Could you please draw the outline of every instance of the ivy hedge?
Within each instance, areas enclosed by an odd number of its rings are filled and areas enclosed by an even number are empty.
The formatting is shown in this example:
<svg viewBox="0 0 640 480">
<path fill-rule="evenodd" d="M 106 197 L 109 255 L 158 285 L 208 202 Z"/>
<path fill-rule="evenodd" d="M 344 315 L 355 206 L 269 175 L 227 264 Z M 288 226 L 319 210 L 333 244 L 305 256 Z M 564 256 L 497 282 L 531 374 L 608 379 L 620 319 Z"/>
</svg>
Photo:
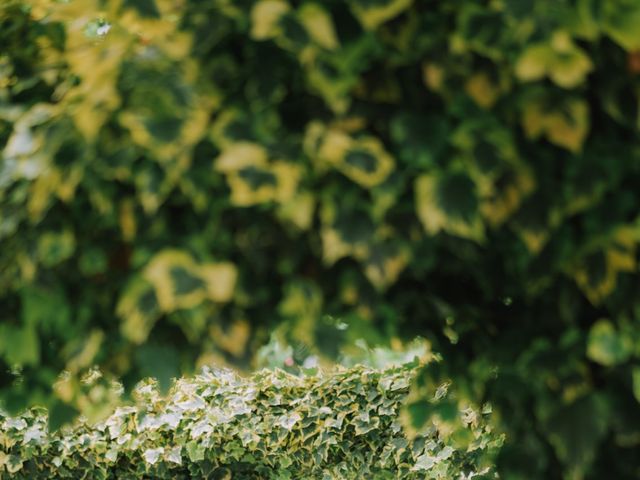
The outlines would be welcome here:
<svg viewBox="0 0 640 480">
<path fill-rule="evenodd" d="M 418 433 L 466 402 L 491 402 L 508 442 L 496 462 L 504 479 L 637 478 L 640 474 L 640 344 L 637 248 L 640 237 L 640 3 L 636 0 L 326 0 L 113 0 L 4 0 L 0 10 L 0 404 L 13 413 L 34 404 L 47 405 L 53 426 L 82 413 L 92 420 L 105 416 L 118 395 L 101 383 L 91 386 L 82 383 L 94 364 L 129 388 L 146 375 L 157 377 L 162 388 L 197 365 L 226 363 L 249 369 L 257 350 L 275 329 L 301 352 L 332 360 L 356 340 L 395 345 L 421 334 L 445 360 L 417 375 L 406 408 L 406 427 Z M 436 408 L 428 401 L 440 385 L 451 381 L 457 395 Z"/>
<path fill-rule="evenodd" d="M 206 370 L 195 378 L 178 380 L 167 396 L 161 396 L 155 380 L 140 382 L 134 392 L 136 405 L 119 407 L 107 419 L 94 425 L 81 422 L 49 434 L 46 410 L 34 409 L 17 417 L 0 416 L 0 477 L 4 471 L 17 479 L 84 478 L 97 479 L 184 479 L 195 478 L 218 479 L 294 479 L 345 480 L 362 478 L 373 479 L 412 479 L 495 478 L 495 470 L 489 460 L 502 441 L 485 423 L 483 412 L 462 411 L 466 427 L 475 438 L 467 450 L 457 450 L 448 444 L 435 427 L 429 432 L 410 439 L 404 434 L 399 419 L 401 405 L 408 392 L 415 367 L 400 367 L 381 371 L 363 367 L 356 367 L 321 375 L 294 376 L 281 370 L 257 372 L 248 380 L 228 370 Z"/>
</svg>

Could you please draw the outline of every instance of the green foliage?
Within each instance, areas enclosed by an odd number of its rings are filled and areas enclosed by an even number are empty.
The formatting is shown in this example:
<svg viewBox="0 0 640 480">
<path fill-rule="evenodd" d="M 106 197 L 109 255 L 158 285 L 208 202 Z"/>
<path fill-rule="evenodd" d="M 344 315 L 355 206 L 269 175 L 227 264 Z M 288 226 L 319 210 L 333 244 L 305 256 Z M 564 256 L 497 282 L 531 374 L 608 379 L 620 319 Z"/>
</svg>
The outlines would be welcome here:
<svg viewBox="0 0 640 480">
<path fill-rule="evenodd" d="M 462 0 L 194 1 L 8 0 L 0 4 L 0 403 L 12 413 L 32 404 L 45 404 L 61 422 L 78 410 L 93 420 L 104 416 L 117 397 L 109 382 L 118 376 L 128 388 L 145 375 L 158 375 L 163 386 L 195 365 L 227 363 L 247 368 L 276 325 L 322 359 L 338 357 L 342 348 L 362 337 L 370 346 L 424 336 L 444 360 L 419 374 L 403 420 L 416 435 L 435 421 L 459 446 L 468 443 L 453 412 L 490 402 L 508 441 L 497 462 L 503 478 L 638 478 L 640 346 L 637 255 L 640 191 L 640 3 L 635 0 Z M 95 385 L 81 382 L 97 364 L 105 376 Z M 451 397 L 433 400 L 443 384 Z"/>
<path fill-rule="evenodd" d="M 485 478 L 495 478 L 494 470 L 483 466 L 502 442 L 479 423 L 469 423 L 465 430 L 476 439 L 477 446 L 457 450 L 446 444 L 435 429 L 422 436 L 410 439 L 404 435 L 398 417 L 402 401 L 406 397 L 415 368 L 406 366 L 382 371 L 361 367 L 339 370 L 330 374 L 296 377 L 281 370 L 257 372 L 249 379 L 240 378 L 229 370 L 206 370 L 195 378 L 178 380 L 165 398 L 160 395 L 155 381 L 149 380 L 139 383 L 134 392 L 136 405 L 120 407 L 104 421 L 92 426 L 81 421 L 56 433 L 48 433 L 46 411 L 33 409 L 18 417 L 0 416 L 0 475 L 5 472 L 18 479 L 77 478 L 138 478 L 181 479 L 185 478 L 284 479 L 428 479 L 472 478 L 480 474 Z"/>
</svg>

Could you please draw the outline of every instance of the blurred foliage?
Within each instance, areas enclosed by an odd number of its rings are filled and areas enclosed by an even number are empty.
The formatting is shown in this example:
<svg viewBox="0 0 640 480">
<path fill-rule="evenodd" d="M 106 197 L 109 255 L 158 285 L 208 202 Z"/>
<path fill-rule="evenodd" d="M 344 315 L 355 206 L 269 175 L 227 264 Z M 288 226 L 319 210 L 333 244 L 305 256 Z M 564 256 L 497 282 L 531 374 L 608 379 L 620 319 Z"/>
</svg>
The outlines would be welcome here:
<svg viewBox="0 0 640 480">
<path fill-rule="evenodd" d="M 166 388 L 172 377 L 202 364 L 227 363 L 246 367 L 277 325 L 313 354 L 336 359 L 343 347 L 362 337 L 371 346 L 423 335 L 444 360 L 418 375 L 404 421 L 417 433 L 434 418 L 443 429 L 456 431 L 455 404 L 490 402 L 509 440 L 497 463 L 504 479 L 640 477 L 640 343 L 637 252 L 640 163 L 640 3 L 635 0 L 452 0 L 328 0 L 323 2 L 284 0 L 113 0 L 5 0 L 0 7 L 0 402 L 11 412 L 41 402 L 64 420 L 79 411 L 100 418 L 89 406 L 112 401 L 109 388 L 85 389 L 80 379 L 100 364 L 106 382 L 118 376 L 128 388 L 144 375 L 155 375 Z M 452 399 L 435 406 L 427 400 L 450 381 Z"/>
<path fill-rule="evenodd" d="M 162 397 L 155 381 L 142 381 L 134 391 L 136 404 L 117 408 L 106 420 L 95 425 L 80 423 L 54 433 L 48 432 L 46 411 L 34 408 L 18 417 L 7 417 L 0 412 L 0 473 L 7 471 L 13 479 L 75 478 L 246 479 L 294 480 L 299 479 L 347 480 L 361 478 L 376 480 L 407 479 L 496 478 L 495 469 L 487 460 L 503 440 L 491 433 L 482 413 L 466 412 L 465 430 L 475 437 L 474 447 L 468 450 L 458 450 L 447 444 L 435 429 L 411 440 L 404 435 L 398 416 L 403 401 L 409 390 L 416 364 L 381 371 L 361 366 L 324 375 L 296 377 L 281 370 L 259 372 L 246 380 L 227 370 L 206 370 L 195 378 L 176 381 L 167 397 Z"/>
</svg>

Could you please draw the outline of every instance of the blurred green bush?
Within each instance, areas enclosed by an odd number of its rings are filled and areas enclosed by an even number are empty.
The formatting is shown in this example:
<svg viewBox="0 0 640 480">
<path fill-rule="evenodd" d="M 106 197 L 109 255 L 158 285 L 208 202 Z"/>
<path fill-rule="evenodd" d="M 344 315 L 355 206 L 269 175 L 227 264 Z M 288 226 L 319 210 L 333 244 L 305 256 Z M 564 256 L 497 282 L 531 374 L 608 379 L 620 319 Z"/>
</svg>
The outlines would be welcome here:
<svg viewBox="0 0 640 480">
<path fill-rule="evenodd" d="M 223 0 L 5 1 L 0 5 L 0 402 L 12 412 L 34 403 L 47 405 L 58 423 L 80 411 L 98 419 L 114 397 L 109 387 L 86 389 L 81 380 L 95 363 L 130 386 L 142 376 L 157 376 L 162 387 L 197 364 L 228 363 L 246 366 L 277 325 L 291 338 L 331 359 L 358 337 L 377 344 L 424 335 L 444 359 L 419 375 L 407 411 L 407 424 L 418 432 L 436 418 L 445 427 L 447 415 L 424 400 L 452 379 L 459 403 L 491 401 L 509 440 L 498 462 L 504 478 L 638 478 L 640 433 L 640 343 L 637 252 L 640 173 L 640 4 L 636 0 L 348 1 Z"/>
</svg>

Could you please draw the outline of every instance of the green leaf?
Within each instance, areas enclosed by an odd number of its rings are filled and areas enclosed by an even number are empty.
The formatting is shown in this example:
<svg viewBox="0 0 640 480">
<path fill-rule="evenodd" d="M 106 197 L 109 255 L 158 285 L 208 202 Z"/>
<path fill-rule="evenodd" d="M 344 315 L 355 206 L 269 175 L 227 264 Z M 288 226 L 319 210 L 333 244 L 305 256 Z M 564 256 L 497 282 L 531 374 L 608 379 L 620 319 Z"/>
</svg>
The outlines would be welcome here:
<svg viewBox="0 0 640 480">
<path fill-rule="evenodd" d="M 417 215 L 428 234 L 434 235 L 442 231 L 458 236 L 479 241 L 484 240 L 484 227 L 479 214 L 479 201 L 475 185 L 469 176 L 462 172 L 454 172 L 450 173 L 436 173 L 419 177 L 415 183 L 415 196 Z"/>
<path fill-rule="evenodd" d="M 301 22 L 313 40 L 322 47 L 332 50 L 338 47 L 339 43 L 331 17 L 325 9 L 318 3 L 313 3 L 309 2 L 303 4 L 297 12 Z"/>
<path fill-rule="evenodd" d="M 366 29 L 373 30 L 388 21 L 397 16 L 410 7 L 414 0 L 358 0 L 349 2 L 356 16 Z"/>
<path fill-rule="evenodd" d="M 4 355 L 6 360 L 9 365 L 17 365 L 21 366 L 30 365 L 37 365 L 40 360 L 40 344 L 36 329 L 32 326 L 26 325 L 18 327 L 11 325 L 3 325 L 0 331 L 1 334 L 0 341 L 4 346 L 0 350 L 4 350 Z"/>
<path fill-rule="evenodd" d="M 427 400 L 418 400 L 407 405 L 406 410 L 411 430 L 418 432 L 424 430 L 433 412 L 432 404 Z"/>
<path fill-rule="evenodd" d="M 640 5 L 634 0 L 612 0 L 604 3 L 604 15 L 603 30 L 616 42 L 628 51 L 632 51 L 640 48 L 640 36 L 638 36 L 638 30 L 640 27 Z"/>
<path fill-rule="evenodd" d="M 56 265 L 71 257 L 75 250 L 76 246 L 76 242 L 73 233 L 69 230 L 64 230 L 60 232 L 48 232 L 41 235 L 38 241 L 37 251 L 38 257 L 44 266 L 51 267 Z"/>
<path fill-rule="evenodd" d="M 250 36 L 256 40 L 265 40 L 275 37 L 279 32 L 279 21 L 291 8 L 287 1 L 283 0 L 260 0 L 253 5 L 251 12 L 251 22 L 252 26 Z"/>
<path fill-rule="evenodd" d="M 336 128 L 327 128 L 316 125 L 317 128 L 309 128 L 308 137 L 319 135 L 319 141 L 314 149 L 310 149 L 309 153 L 313 156 L 318 167 L 322 169 L 328 166 L 335 168 L 353 181 L 366 188 L 372 188 L 384 182 L 395 169 L 395 160 L 377 137 L 362 135 L 354 139 L 348 132 Z"/>
<path fill-rule="evenodd" d="M 590 126 L 589 105 L 582 99 L 570 98 L 561 103 L 553 102 L 546 99 L 533 99 L 524 105 L 521 122 L 527 136 L 531 139 L 536 139 L 543 135 L 552 143 L 568 150 L 573 153 L 579 153 L 589 132 Z"/>
<path fill-rule="evenodd" d="M 637 401 L 640 402 L 640 367 L 634 367 L 632 370 L 632 383 L 633 393 Z"/>
<path fill-rule="evenodd" d="M 80 412 L 73 406 L 60 401 L 56 401 L 49 409 L 48 424 L 50 431 L 55 432 L 62 426 L 71 423 L 77 416 Z"/>
<path fill-rule="evenodd" d="M 163 311 L 168 312 L 183 308 L 193 308 L 202 302 L 206 296 L 203 282 L 199 277 L 198 266 L 192 256 L 185 251 L 174 249 L 165 249 L 156 254 L 146 266 L 143 275 L 145 280 L 154 287 L 157 300 L 160 307 Z"/>
<path fill-rule="evenodd" d="M 548 43 L 535 44 L 528 47 L 516 63 L 515 70 L 516 76 L 522 81 L 535 81 L 547 76 L 555 83 L 564 88 L 574 88 L 584 82 L 587 75 L 593 68 L 592 62 L 582 49 L 576 46 L 569 35 L 562 31 L 556 31 Z"/>
<path fill-rule="evenodd" d="M 613 324 L 609 320 L 603 319 L 598 321 L 591 327 L 587 342 L 587 354 L 590 359 L 605 366 L 614 366 L 624 362 L 631 356 L 633 346 L 631 340 L 625 337 L 617 331 Z"/>
<path fill-rule="evenodd" d="M 595 394 L 589 394 L 568 405 L 553 405 L 550 410 L 543 415 L 543 423 L 546 435 L 553 446 L 559 458 L 574 478 L 581 478 L 588 472 L 589 468 L 595 457 L 597 447 L 608 430 L 610 409 L 605 398 Z"/>
<path fill-rule="evenodd" d="M 409 262 L 410 258 L 410 250 L 404 244 L 391 240 L 383 242 L 378 242 L 374 244 L 369 248 L 367 258 L 363 261 L 364 267 L 364 273 L 377 290 L 384 291 L 396 282 L 398 278 Z"/>
<path fill-rule="evenodd" d="M 186 448 L 189 459 L 193 462 L 198 462 L 203 460 L 205 453 L 205 449 L 204 445 L 200 442 L 195 441 L 191 441 L 186 444 Z"/>
<path fill-rule="evenodd" d="M 22 289 L 21 294 L 23 324 L 49 332 L 54 333 L 67 331 L 70 325 L 71 317 L 70 305 L 63 291 L 57 288 L 51 288 L 47 289 L 38 287 L 34 285 L 33 286 Z"/>
<path fill-rule="evenodd" d="M 127 284 L 119 299 L 116 309 L 116 313 L 121 319 L 120 331 L 125 338 L 135 343 L 139 344 L 145 341 L 156 322 L 161 317 L 161 312 L 156 293 L 152 285 L 140 278 L 136 277 Z"/>
<path fill-rule="evenodd" d="M 166 393 L 171 385 L 172 379 L 180 377 L 179 357 L 175 348 L 169 345 L 163 344 L 146 343 L 146 344 L 136 349 L 135 358 L 140 370 L 143 375 L 157 379 L 161 392 Z"/>
</svg>

